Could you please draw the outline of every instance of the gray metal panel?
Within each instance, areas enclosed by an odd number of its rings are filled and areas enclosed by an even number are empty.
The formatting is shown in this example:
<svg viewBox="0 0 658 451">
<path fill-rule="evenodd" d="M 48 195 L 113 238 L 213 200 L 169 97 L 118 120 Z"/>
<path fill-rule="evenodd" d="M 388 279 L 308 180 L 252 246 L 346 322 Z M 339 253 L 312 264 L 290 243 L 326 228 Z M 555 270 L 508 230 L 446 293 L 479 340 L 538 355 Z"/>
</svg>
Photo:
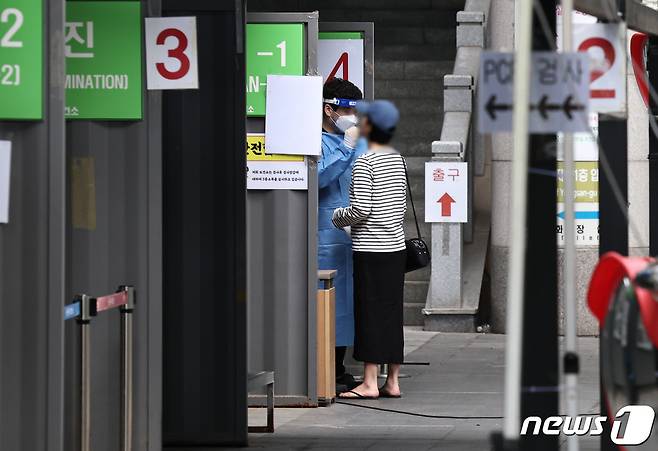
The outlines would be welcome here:
<svg viewBox="0 0 658 451">
<path fill-rule="evenodd" d="M 65 184 L 64 173 L 65 163 L 63 101 L 63 42 L 53 36 L 61 37 L 64 25 L 64 1 L 44 2 L 44 120 L 27 122 L 0 121 L 0 139 L 13 141 L 10 211 L 9 224 L 0 224 L 0 363 L 0 450 L 43 450 L 62 451 L 63 397 L 63 332 L 62 311 L 64 291 L 65 228 L 64 224 Z"/>
<path fill-rule="evenodd" d="M 319 22 L 319 32 L 339 32 L 343 31 L 348 32 L 362 32 L 364 36 L 364 99 L 369 100 L 374 100 L 374 70 L 375 66 L 374 55 L 374 22 Z"/>
<path fill-rule="evenodd" d="M 65 17 L 65 1 L 45 1 L 48 27 L 45 39 L 50 49 L 48 87 L 45 91 L 49 98 L 47 109 L 51 124 L 49 131 L 50 148 L 48 153 L 50 161 L 49 188 L 49 244 L 48 266 L 49 270 L 48 290 L 50 302 L 47 314 L 49 319 L 47 352 L 49 361 L 48 366 L 47 409 L 46 450 L 62 450 L 64 443 L 64 355 L 65 347 L 62 317 L 62 308 L 66 294 L 66 163 L 64 101 L 64 88 L 65 70 L 63 36 Z"/>
<path fill-rule="evenodd" d="M 160 111 L 153 111 L 153 124 L 149 108 L 159 108 L 159 94 L 148 94 L 144 121 L 115 123 L 79 121 L 67 123 L 68 152 L 71 158 L 93 158 L 96 207 L 96 229 L 90 230 L 69 227 L 69 298 L 76 293 L 99 295 L 113 292 L 121 283 L 136 286 L 138 303 L 134 314 L 135 326 L 135 417 L 134 444 L 137 449 L 148 449 L 149 430 L 149 392 L 156 404 L 162 393 L 155 392 L 160 385 L 160 369 L 161 323 L 157 320 L 161 315 L 161 227 L 159 201 L 160 174 L 157 170 L 160 157 L 159 139 L 150 140 L 159 127 Z M 116 310 L 103 313 L 92 320 L 92 449 L 101 451 L 119 449 L 119 370 L 120 355 L 119 314 Z M 76 396 L 77 373 L 75 364 L 67 368 L 67 388 L 71 396 Z M 67 337 L 67 354 L 76 356 L 78 336 L 74 333 Z M 76 434 L 68 437 L 67 449 L 75 449 Z M 155 196 L 154 203 L 149 202 L 151 195 Z M 77 432 L 77 428 L 71 427 L 66 429 Z M 149 346 L 157 347 L 151 353 Z M 158 340 L 148 340 L 155 336 Z"/>
<path fill-rule="evenodd" d="M 316 158 L 308 157 L 308 191 L 284 190 L 261 191 L 253 190 L 247 192 L 248 315 L 248 372 L 274 371 L 276 382 L 275 392 L 277 404 L 317 404 L 316 366 L 317 223 L 318 188 Z M 247 13 L 247 23 L 306 23 L 306 75 L 317 75 L 318 12 L 304 13 Z M 248 132 L 264 132 L 264 118 L 247 118 Z"/>
<path fill-rule="evenodd" d="M 76 293 L 86 293 L 95 296 L 112 292 L 121 284 L 135 285 L 137 294 L 137 304 L 134 315 L 134 421 L 133 444 L 135 450 L 161 450 L 162 286 L 161 99 L 161 92 L 147 91 L 143 97 L 143 120 L 132 122 L 68 121 L 66 127 L 69 171 L 74 158 L 93 158 L 95 189 L 96 226 L 94 230 L 75 228 L 71 222 L 71 206 L 68 210 L 68 300 Z M 91 320 L 92 345 L 92 450 L 119 450 L 120 366 L 120 331 L 119 312 L 114 309 Z M 78 450 L 78 348 L 78 326 L 71 322 L 67 325 L 66 358 L 66 401 L 65 450 Z M 151 0 L 144 5 L 143 15 L 160 16 L 160 0 Z"/>
<path fill-rule="evenodd" d="M 144 109 L 148 116 L 147 128 L 148 156 L 146 174 L 148 182 L 146 187 L 148 231 L 146 256 L 148 263 L 146 271 L 147 283 L 146 288 L 149 298 L 148 315 L 143 315 L 141 319 L 135 319 L 135 327 L 145 327 L 144 333 L 137 336 L 135 356 L 147 361 L 146 367 L 134 367 L 138 378 L 135 382 L 134 427 L 133 441 L 135 450 L 156 451 L 162 450 L 162 363 L 163 346 L 162 341 L 163 313 L 162 309 L 163 291 L 163 230 L 162 217 L 163 213 L 162 170 L 162 91 L 146 91 Z M 161 0 L 149 0 L 143 7 L 145 17 L 156 17 L 161 15 Z M 143 300 L 138 291 L 136 300 L 143 304 Z M 145 369 L 145 373 L 140 372 Z"/>
</svg>

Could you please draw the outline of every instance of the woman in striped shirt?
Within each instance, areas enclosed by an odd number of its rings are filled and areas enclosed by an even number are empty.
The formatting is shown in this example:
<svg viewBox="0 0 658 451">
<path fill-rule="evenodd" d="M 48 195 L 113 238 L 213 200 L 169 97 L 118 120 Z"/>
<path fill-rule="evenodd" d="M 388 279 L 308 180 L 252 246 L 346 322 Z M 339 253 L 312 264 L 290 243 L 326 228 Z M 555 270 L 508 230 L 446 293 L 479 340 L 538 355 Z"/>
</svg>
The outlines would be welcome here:
<svg viewBox="0 0 658 451">
<path fill-rule="evenodd" d="M 400 365 L 403 361 L 403 292 L 406 256 L 403 222 L 406 206 L 406 176 L 404 158 L 389 145 L 399 118 L 398 110 L 391 102 L 380 100 L 371 103 L 359 102 L 356 109 L 361 113 L 361 133 L 368 138 L 368 152 L 357 158 L 354 164 L 350 194 L 350 206 L 334 210 L 332 221 L 335 226 L 341 228 L 351 227 L 353 247 L 355 332 L 354 358 L 364 362 L 364 380 L 362 384 L 350 391 L 339 395 L 344 398 L 375 399 L 379 397 L 400 397 L 398 378 Z M 388 375 L 385 385 L 379 388 L 377 382 L 378 364 L 388 364 Z"/>
</svg>

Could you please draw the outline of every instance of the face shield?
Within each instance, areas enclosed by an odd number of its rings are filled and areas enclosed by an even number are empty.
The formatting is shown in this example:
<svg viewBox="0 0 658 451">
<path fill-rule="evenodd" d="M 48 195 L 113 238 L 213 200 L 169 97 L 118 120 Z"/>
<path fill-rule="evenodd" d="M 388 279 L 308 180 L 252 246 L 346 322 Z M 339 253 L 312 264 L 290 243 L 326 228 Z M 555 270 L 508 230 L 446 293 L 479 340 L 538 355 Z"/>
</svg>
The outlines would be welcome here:
<svg viewBox="0 0 658 451">
<path fill-rule="evenodd" d="M 350 128 L 356 126 L 358 122 L 358 117 L 354 114 L 340 115 L 334 110 L 337 108 L 355 108 L 357 101 L 352 99 L 334 98 L 332 99 L 323 99 L 324 104 L 334 105 L 335 107 L 330 118 L 338 130 L 343 133 Z"/>
</svg>

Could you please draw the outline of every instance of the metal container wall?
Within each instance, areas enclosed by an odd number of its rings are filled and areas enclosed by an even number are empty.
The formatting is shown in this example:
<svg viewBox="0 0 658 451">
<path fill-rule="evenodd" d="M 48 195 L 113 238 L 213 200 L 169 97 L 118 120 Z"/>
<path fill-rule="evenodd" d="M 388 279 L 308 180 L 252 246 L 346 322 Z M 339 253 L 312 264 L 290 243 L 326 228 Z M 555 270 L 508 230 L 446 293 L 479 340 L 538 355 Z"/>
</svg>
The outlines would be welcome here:
<svg viewBox="0 0 658 451">
<path fill-rule="evenodd" d="M 241 3 L 199 0 L 195 2 L 168 1 L 163 4 L 164 15 L 197 17 L 199 68 L 199 90 L 167 91 L 163 94 L 163 120 L 164 322 L 163 446 L 188 448 L 213 445 L 245 445 L 247 441 L 246 368 L 246 308 L 245 145 L 244 21 Z"/>
<path fill-rule="evenodd" d="M 317 405 L 316 366 L 316 305 L 317 279 L 317 215 L 318 195 L 317 162 L 316 157 L 308 157 L 308 190 L 250 190 L 247 194 L 248 351 L 250 372 L 274 371 L 276 405 Z M 317 75 L 318 13 L 248 13 L 247 23 L 305 23 L 305 75 Z M 260 117 L 250 117 L 247 121 L 247 131 L 254 133 L 265 133 L 265 119 Z M 249 401 L 254 404 L 264 404 L 264 396 Z"/>
<path fill-rule="evenodd" d="M 185 279 L 172 276 L 166 285 L 163 275 L 169 242 L 164 238 L 164 187 L 176 186 L 175 171 L 163 172 L 163 93 L 147 90 L 143 79 L 143 119 L 138 121 L 68 121 L 64 119 L 65 58 L 64 54 L 65 0 L 44 0 L 44 119 L 39 121 L 0 121 L 0 140 L 12 141 L 10 223 L 0 225 L 0 445 L 1 450 L 77 451 L 80 439 L 79 326 L 73 321 L 63 322 L 63 307 L 80 293 L 98 296 L 114 292 L 119 284 L 135 285 L 138 300 L 134 315 L 134 397 L 133 450 L 162 450 L 163 424 L 163 353 L 169 357 L 170 366 L 165 368 L 170 382 L 183 362 L 175 360 L 195 353 L 195 342 L 183 339 L 175 348 L 163 349 L 163 287 L 186 288 Z M 213 367 L 215 375 L 228 375 L 213 397 L 201 389 L 199 397 L 189 397 L 184 384 L 167 385 L 165 396 L 187 400 L 178 415 L 183 417 L 197 411 L 204 400 L 213 406 L 204 431 L 216 431 L 213 443 L 246 443 L 246 357 L 244 152 L 244 77 L 243 38 L 244 6 L 240 1 L 193 1 L 169 0 L 165 6 L 175 15 L 182 15 L 181 5 L 200 17 L 208 11 L 223 11 L 221 21 L 210 24 L 201 19 L 200 36 L 202 84 L 208 87 L 216 80 L 202 69 L 214 63 L 213 70 L 226 72 L 230 85 L 217 84 L 215 97 L 202 103 L 201 114 L 214 105 L 224 116 L 220 127 L 210 117 L 204 123 L 204 130 L 214 130 L 218 139 L 230 131 L 230 140 L 203 141 L 207 153 L 216 156 L 214 170 L 224 169 L 225 174 L 207 172 L 217 191 L 207 200 L 214 213 L 213 222 L 200 214 L 197 219 L 208 233 L 201 250 L 212 249 L 216 265 L 202 271 L 207 280 L 222 282 L 222 293 L 205 283 L 197 297 L 194 290 L 173 291 L 172 302 L 186 308 L 203 299 L 197 311 L 206 321 L 198 327 L 172 315 L 169 329 L 175 332 L 178 325 L 200 332 L 196 337 L 209 344 L 208 353 L 198 354 L 197 364 L 181 374 L 194 380 Z M 91 320 L 91 450 L 100 451 L 120 449 L 120 322 L 118 310 L 103 312 Z M 161 0 L 141 0 L 143 17 L 161 16 Z M 167 124 L 167 136 L 194 132 L 181 121 Z M 203 97 L 199 91 L 169 94 L 168 101 L 185 95 Z M 215 52 L 222 46 L 229 50 L 220 62 Z M 224 431 L 216 426 L 231 417 Z M 219 379 L 206 378 L 208 389 Z M 196 255 L 203 267 L 204 255 Z M 178 432 L 170 427 L 165 434 Z"/>
<path fill-rule="evenodd" d="M 44 24 L 43 120 L 26 122 L 0 121 L 0 140 L 11 140 L 12 146 L 9 224 L 0 224 L 0 363 L 0 450 L 63 451 L 62 425 L 63 421 L 63 331 L 62 312 L 65 290 L 65 213 L 64 85 L 63 44 L 61 40 L 64 23 L 64 1 L 45 1 L 43 10 Z"/>
</svg>

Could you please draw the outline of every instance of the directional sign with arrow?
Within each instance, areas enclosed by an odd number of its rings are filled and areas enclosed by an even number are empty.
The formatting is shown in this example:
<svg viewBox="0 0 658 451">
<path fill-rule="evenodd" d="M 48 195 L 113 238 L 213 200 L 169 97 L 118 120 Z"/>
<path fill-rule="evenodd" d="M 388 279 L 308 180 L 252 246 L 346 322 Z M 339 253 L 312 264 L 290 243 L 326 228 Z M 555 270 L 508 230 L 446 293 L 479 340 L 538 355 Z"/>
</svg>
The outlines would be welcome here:
<svg viewBox="0 0 658 451">
<path fill-rule="evenodd" d="M 426 163 L 425 169 L 425 222 L 438 222 L 459 223 L 468 221 L 468 167 L 466 162 L 441 162 L 434 161 Z"/>
<path fill-rule="evenodd" d="M 530 101 L 528 108 L 530 132 L 537 133 L 574 132 L 588 131 L 589 69 L 587 53 L 533 52 Z M 511 131 L 513 110 L 513 53 L 483 52 L 481 59 L 478 102 L 479 118 L 479 131 L 483 133 Z"/>
<path fill-rule="evenodd" d="M 597 211 L 576 211 L 574 215 L 574 216 L 576 220 L 580 219 L 582 220 L 587 219 L 596 220 L 594 219 L 599 219 L 599 212 Z M 566 212 L 562 211 L 558 213 L 558 217 L 561 219 L 565 219 L 565 213 Z"/>
<path fill-rule="evenodd" d="M 456 201 L 446 192 L 438 199 L 437 203 L 441 204 L 441 216 L 448 217 L 452 216 L 452 205 Z"/>
</svg>

